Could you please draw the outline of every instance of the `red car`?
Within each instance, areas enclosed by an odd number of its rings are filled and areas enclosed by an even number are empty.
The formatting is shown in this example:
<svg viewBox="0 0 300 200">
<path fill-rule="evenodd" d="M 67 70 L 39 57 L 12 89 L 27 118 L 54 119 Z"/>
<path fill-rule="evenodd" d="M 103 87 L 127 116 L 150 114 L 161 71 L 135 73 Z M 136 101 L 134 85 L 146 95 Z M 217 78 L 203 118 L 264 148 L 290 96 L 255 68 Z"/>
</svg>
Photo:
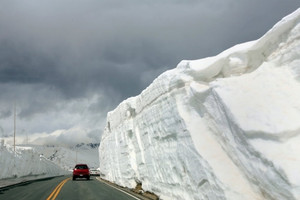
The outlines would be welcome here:
<svg viewBox="0 0 300 200">
<path fill-rule="evenodd" d="M 87 178 L 85 179 L 90 180 L 90 172 L 88 167 L 87 164 L 77 164 L 73 170 L 73 180 L 76 180 L 76 178 Z"/>
</svg>

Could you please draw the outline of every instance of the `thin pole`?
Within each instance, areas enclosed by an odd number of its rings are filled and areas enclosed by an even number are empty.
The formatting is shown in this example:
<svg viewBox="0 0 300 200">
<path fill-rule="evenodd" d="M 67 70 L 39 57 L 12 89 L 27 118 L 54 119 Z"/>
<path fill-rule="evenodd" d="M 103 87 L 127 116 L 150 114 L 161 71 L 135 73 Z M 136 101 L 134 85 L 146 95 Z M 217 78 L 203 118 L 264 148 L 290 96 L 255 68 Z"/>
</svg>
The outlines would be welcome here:
<svg viewBox="0 0 300 200">
<path fill-rule="evenodd" d="M 14 153 L 15 151 L 15 141 L 16 127 L 16 106 L 14 103 Z"/>
</svg>

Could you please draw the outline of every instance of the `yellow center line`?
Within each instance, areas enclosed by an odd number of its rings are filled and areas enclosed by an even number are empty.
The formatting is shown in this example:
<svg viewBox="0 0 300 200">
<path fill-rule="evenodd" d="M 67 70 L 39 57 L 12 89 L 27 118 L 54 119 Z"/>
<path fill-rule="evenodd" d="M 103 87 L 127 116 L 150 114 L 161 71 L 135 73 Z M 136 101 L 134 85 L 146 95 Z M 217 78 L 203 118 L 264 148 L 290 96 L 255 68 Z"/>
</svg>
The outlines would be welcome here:
<svg viewBox="0 0 300 200">
<path fill-rule="evenodd" d="M 55 199 L 59 193 L 61 189 L 66 182 L 72 178 L 68 178 L 64 180 L 57 185 L 57 186 L 49 196 L 47 199 L 48 200 L 55 200 Z"/>
</svg>

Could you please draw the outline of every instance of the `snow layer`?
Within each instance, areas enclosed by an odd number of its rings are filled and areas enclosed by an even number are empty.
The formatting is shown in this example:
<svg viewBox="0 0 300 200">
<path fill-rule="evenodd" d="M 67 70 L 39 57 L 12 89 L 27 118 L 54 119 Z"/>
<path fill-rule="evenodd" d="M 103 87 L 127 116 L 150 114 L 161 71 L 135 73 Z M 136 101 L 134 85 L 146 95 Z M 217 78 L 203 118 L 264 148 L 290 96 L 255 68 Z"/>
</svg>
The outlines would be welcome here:
<svg viewBox="0 0 300 200">
<path fill-rule="evenodd" d="M 0 151 L 0 164 L 1 168 L 0 179 L 4 179 L 21 177 L 30 176 L 37 176 L 35 177 L 41 176 L 45 177 L 46 176 L 55 176 L 59 175 L 66 174 L 66 171 L 61 168 L 60 167 L 36 152 L 33 148 L 29 147 L 20 147 L 16 146 L 16 151 L 14 152 L 12 147 L 8 145 L 4 145 L 1 142 Z"/>
<path fill-rule="evenodd" d="M 137 182 L 141 182 L 143 189 L 154 192 L 164 199 L 242 199 L 246 200 L 261 199 L 274 199 L 287 200 L 300 199 L 300 145 L 300 8 L 278 23 L 260 39 L 235 46 L 214 57 L 191 61 L 183 61 L 174 69 L 166 72 L 161 75 L 147 88 L 138 96 L 125 100 L 114 110 L 108 113 L 106 125 L 99 148 L 101 172 L 105 178 L 122 186 L 135 187 Z"/>
</svg>

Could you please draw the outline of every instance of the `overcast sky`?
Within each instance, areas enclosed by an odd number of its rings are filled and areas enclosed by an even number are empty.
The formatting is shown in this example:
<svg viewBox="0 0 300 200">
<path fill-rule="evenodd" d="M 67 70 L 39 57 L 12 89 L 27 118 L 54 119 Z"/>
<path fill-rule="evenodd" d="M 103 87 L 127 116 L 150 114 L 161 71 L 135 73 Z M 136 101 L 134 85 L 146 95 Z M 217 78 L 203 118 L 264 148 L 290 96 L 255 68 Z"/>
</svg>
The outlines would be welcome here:
<svg viewBox="0 0 300 200">
<path fill-rule="evenodd" d="M 82 140 L 98 142 L 105 123 L 106 113 L 114 108 L 123 100 L 129 97 L 137 95 L 145 88 L 160 74 L 167 70 L 175 67 L 182 59 L 197 59 L 209 56 L 213 56 L 236 44 L 257 39 L 261 36 L 283 17 L 297 9 L 300 5 L 299 0 L 156 0 L 28 0 L 24 1 L 10 0 L 0 0 L 0 136 L 11 136 L 13 132 L 13 106 L 15 101 L 17 108 L 17 135 L 29 135 L 29 140 L 33 140 L 34 136 L 43 133 L 44 136 L 50 135 L 63 142 Z M 46 137 L 42 141 L 51 139 Z"/>
</svg>

